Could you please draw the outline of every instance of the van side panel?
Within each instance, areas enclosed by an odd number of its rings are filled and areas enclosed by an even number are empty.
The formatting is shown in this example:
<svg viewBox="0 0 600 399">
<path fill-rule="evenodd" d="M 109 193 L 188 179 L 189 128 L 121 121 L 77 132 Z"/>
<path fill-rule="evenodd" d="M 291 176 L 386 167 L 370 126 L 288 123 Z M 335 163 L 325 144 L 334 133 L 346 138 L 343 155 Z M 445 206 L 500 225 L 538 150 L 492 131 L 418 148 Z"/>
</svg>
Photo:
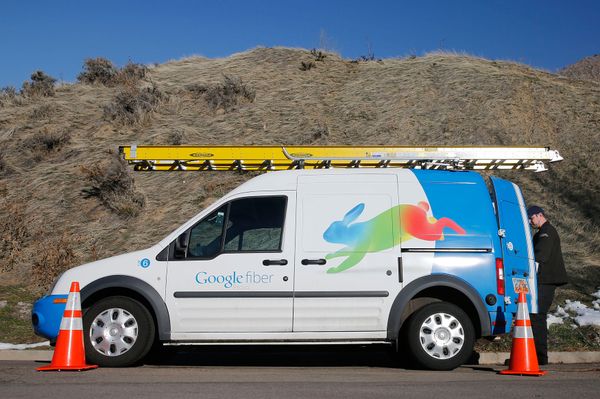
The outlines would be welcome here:
<svg viewBox="0 0 600 399">
<path fill-rule="evenodd" d="M 491 197 L 483 179 L 479 174 L 471 172 L 457 172 L 413 170 L 426 192 L 434 217 L 441 226 L 442 238 L 435 241 L 435 248 L 431 273 L 455 276 L 474 288 L 482 300 L 491 294 L 496 298 L 495 303 L 486 305 L 494 334 L 506 332 L 504 312 L 504 297 L 497 294 L 495 258 L 501 256 L 500 243 L 497 233 L 498 227 Z M 403 254 L 412 249 L 403 247 Z M 495 321 L 499 322 L 497 327 Z"/>
<path fill-rule="evenodd" d="M 392 174 L 352 174 L 333 176 L 323 171 L 322 173 L 299 177 L 298 182 L 296 250 L 294 282 L 293 331 L 300 333 L 310 332 L 371 331 L 373 339 L 385 331 L 390 307 L 401 286 L 398 275 L 399 241 L 400 237 L 398 217 L 397 190 L 397 177 Z"/>
</svg>

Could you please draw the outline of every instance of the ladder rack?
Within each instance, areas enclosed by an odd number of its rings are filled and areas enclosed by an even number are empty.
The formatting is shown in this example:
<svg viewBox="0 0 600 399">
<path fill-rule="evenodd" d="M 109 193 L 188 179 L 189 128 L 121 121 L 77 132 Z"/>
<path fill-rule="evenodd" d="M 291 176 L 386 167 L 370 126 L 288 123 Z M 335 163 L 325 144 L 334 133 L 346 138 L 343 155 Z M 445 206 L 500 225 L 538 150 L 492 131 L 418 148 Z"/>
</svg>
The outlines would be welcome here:
<svg viewBox="0 0 600 399">
<path fill-rule="evenodd" d="M 427 146 L 419 147 L 397 146 L 187 146 L 158 146 L 133 145 L 119 147 L 120 152 L 126 161 L 133 165 L 136 171 L 206 171 L 225 170 L 265 171 L 301 169 L 354 168 L 404 168 L 458 170 L 495 170 L 502 169 L 543 171 L 547 170 L 546 163 L 559 161 L 563 159 L 556 150 L 552 150 L 547 147 L 441 147 Z"/>
</svg>

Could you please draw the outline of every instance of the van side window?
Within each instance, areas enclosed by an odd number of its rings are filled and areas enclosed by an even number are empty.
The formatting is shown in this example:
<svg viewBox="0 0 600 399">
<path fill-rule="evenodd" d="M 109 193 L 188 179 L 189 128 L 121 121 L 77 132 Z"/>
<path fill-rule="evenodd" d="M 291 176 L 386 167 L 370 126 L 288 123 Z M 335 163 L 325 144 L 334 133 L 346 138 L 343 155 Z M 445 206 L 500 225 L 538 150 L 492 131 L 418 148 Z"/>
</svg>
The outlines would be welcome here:
<svg viewBox="0 0 600 399">
<path fill-rule="evenodd" d="M 214 211 L 191 229 L 188 247 L 187 257 L 198 257 L 203 258 L 212 257 L 219 253 L 221 248 L 224 222 L 228 205 L 227 204 Z"/>
<path fill-rule="evenodd" d="M 276 197 L 254 197 L 239 199 L 224 205 L 206 217 L 191 229 L 187 254 L 187 258 L 211 258 L 222 252 L 268 252 L 281 250 L 282 235 L 287 201 L 285 196 Z"/>
<path fill-rule="evenodd" d="M 286 197 L 261 197 L 247 198 L 233 201 L 230 206 L 223 250 L 225 252 L 245 252 L 280 251 L 286 206 Z"/>
</svg>

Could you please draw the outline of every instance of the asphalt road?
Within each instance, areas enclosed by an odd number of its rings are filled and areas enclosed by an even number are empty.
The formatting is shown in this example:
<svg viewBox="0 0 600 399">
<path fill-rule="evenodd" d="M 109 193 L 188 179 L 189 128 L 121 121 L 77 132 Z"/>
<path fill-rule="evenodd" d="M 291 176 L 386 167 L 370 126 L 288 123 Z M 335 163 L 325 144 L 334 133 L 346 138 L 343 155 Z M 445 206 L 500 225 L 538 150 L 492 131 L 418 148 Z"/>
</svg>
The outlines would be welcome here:
<svg viewBox="0 0 600 399">
<path fill-rule="evenodd" d="M 553 365 L 546 367 L 548 374 L 542 377 L 503 376 L 496 373 L 505 367 L 464 366 L 451 372 L 435 372 L 400 368 L 387 352 L 361 348 L 335 348 L 233 347 L 201 348 L 173 348 L 162 353 L 161 357 L 141 367 L 122 369 L 103 368 L 84 372 L 38 372 L 34 369 L 44 363 L 29 361 L 0 361 L 0 398 L 146 398 L 246 398 L 312 398 L 396 398 L 400 397 L 437 398 L 478 398 L 485 397 L 518 398 L 524 397 L 563 398 L 567 396 L 581 398 L 597 398 L 600 387 L 600 364 Z"/>
</svg>

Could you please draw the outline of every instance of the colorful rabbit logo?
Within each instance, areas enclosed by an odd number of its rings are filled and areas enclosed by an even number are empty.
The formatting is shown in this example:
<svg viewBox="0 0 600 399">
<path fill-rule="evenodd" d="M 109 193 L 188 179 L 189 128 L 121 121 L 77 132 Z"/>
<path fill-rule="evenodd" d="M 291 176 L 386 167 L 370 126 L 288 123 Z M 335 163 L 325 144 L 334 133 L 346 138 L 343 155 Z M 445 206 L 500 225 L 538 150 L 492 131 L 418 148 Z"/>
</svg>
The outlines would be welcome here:
<svg viewBox="0 0 600 399">
<path fill-rule="evenodd" d="M 357 223 L 351 223 L 358 218 L 365 208 L 364 202 L 359 204 L 346 213 L 343 220 L 332 223 L 322 235 L 325 240 L 332 243 L 345 244 L 345 248 L 327 255 L 327 260 L 339 257 L 347 257 L 340 265 L 328 269 L 326 273 L 336 273 L 344 271 L 358 264 L 364 257 L 367 252 L 376 252 L 391 248 L 409 239 L 414 238 L 430 241 L 444 240 L 443 232 L 444 228 L 450 228 L 460 235 L 465 234 L 465 230 L 452 220 L 446 217 L 437 220 L 432 217 L 428 217 L 429 204 L 423 201 L 417 205 L 401 204 L 386 210 L 368 221 Z M 399 234 L 392 234 L 395 229 Z"/>
</svg>

